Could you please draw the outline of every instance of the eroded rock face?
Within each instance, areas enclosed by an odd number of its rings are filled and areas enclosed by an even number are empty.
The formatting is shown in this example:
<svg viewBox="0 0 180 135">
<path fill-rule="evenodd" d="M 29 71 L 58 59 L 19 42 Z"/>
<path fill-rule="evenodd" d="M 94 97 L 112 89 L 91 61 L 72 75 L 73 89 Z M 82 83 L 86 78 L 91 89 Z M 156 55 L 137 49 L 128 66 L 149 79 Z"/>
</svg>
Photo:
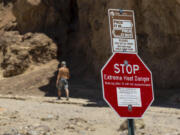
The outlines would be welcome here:
<svg viewBox="0 0 180 135">
<path fill-rule="evenodd" d="M 36 64 L 45 63 L 51 60 L 56 58 L 57 51 L 57 47 L 56 45 L 50 38 L 43 34 L 37 33 L 36 34 L 28 33 L 24 35 L 19 35 L 18 31 L 13 31 L 11 32 L 5 32 L 1 34 L 0 41 L 0 55 L 2 59 L 1 58 L 0 65 L 3 70 L 4 70 L 3 75 L 4 77 L 8 77 L 16 75 L 21 74 L 32 64 Z"/>
<path fill-rule="evenodd" d="M 54 0 L 17 0 L 13 5 L 13 10 L 12 10 L 15 17 L 16 17 L 18 30 L 23 34 L 29 32 L 42 32 L 47 34 L 51 37 L 57 40 L 61 40 L 61 44 L 63 44 L 64 45 L 67 40 L 68 36 L 68 26 L 70 22 L 71 17 L 70 10 L 70 0 L 66 0 L 66 2 L 62 1 Z"/>
<path fill-rule="evenodd" d="M 136 20 L 136 25 L 138 41 L 138 53 L 150 69 L 152 70 L 155 86 L 159 88 L 168 88 L 179 87 L 180 73 L 179 69 L 180 67 L 179 61 L 180 59 L 180 45 L 179 47 L 180 39 L 180 14 L 179 16 L 180 8 L 180 2 L 177 0 L 168 0 L 164 1 L 160 0 L 113 0 L 110 1 L 106 0 L 100 0 L 96 1 L 94 0 L 90 1 L 86 0 L 82 1 L 81 0 L 77 0 L 78 5 L 79 13 L 80 32 L 78 33 L 80 36 L 79 44 L 84 47 L 85 44 L 89 44 L 84 49 L 89 55 L 92 59 L 89 60 L 92 61 L 96 74 L 97 74 L 104 63 L 105 63 L 111 54 L 110 42 L 109 33 L 107 12 L 108 8 L 131 9 L 135 10 Z M 88 48 L 91 48 L 92 51 L 91 54 Z"/>
<path fill-rule="evenodd" d="M 9 30 L 17 30 L 22 34 L 29 32 L 41 32 L 45 33 L 56 41 L 59 50 L 58 54 L 61 58 L 66 59 L 71 66 L 72 73 L 77 75 L 92 76 L 98 76 L 101 68 L 112 54 L 110 44 L 107 11 L 110 8 L 127 9 L 131 9 L 135 11 L 138 46 L 138 53 L 146 64 L 152 70 L 155 86 L 159 88 L 177 88 L 180 86 L 179 82 L 180 78 L 180 72 L 179 70 L 180 66 L 179 62 L 180 58 L 180 49 L 179 45 L 180 41 L 180 25 L 179 27 L 180 19 L 180 0 L 168 0 L 164 1 L 160 0 L 98 0 L 68 0 L 64 1 L 54 0 L 17 0 L 12 2 L 14 2 L 12 11 L 17 21 L 13 21 L 14 26 L 9 28 Z M 1 51 L 0 55 L 2 55 Z"/>
<path fill-rule="evenodd" d="M 179 72 L 180 65 L 178 61 L 179 61 L 180 57 L 180 49 L 179 45 L 180 41 L 180 25 L 179 27 L 180 20 L 180 16 L 178 12 L 180 11 L 180 4 L 178 0 L 171 1 L 171 0 L 164 1 L 160 0 L 157 1 L 153 0 L 149 1 L 145 0 L 147 1 L 142 1 L 142 2 L 139 6 L 140 10 L 141 11 L 137 12 L 137 17 L 136 17 L 139 48 L 139 53 L 144 60 L 148 65 L 152 71 L 153 73 L 154 78 L 154 82 L 156 86 L 164 88 L 171 87 L 180 87 L 179 82 L 180 70 Z"/>
</svg>

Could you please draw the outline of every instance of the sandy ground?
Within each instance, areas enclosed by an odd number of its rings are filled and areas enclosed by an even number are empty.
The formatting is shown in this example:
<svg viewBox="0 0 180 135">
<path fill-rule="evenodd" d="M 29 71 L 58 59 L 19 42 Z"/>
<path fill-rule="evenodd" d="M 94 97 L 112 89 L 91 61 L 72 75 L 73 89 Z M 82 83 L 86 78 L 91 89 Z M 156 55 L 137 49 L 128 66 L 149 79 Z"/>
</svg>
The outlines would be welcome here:
<svg viewBox="0 0 180 135">
<path fill-rule="evenodd" d="M 123 135 L 127 134 L 127 131 L 120 131 L 120 126 L 125 119 L 120 118 L 113 110 L 108 107 L 92 106 L 88 106 L 88 104 L 93 104 L 93 102 L 89 102 L 88 100 L 82 99 L 71 98 L 70 101 L 66 101 L 64 97 L 61 101 L 60 101 L 55 98 L 51 97 L 20 97 L 7 96 L 1 95 L 0 102 L 0 134 L 8 133 L 14 131 L 18 132 L 20 134 L 28 132 L 33 135 L 40 134 L 39 128 L 41 128 L 41 132 L 44 132 L 44 134 L 57 135 Z M 149 135 L 180 135 L 180 110 L 178 109 L 169 108 L 151 107 L 144 116 L 143 121 L 145 127 L 140 129 L 136 129 L 136 135 L 142 135 L 144 134 Z"/>
</svg>

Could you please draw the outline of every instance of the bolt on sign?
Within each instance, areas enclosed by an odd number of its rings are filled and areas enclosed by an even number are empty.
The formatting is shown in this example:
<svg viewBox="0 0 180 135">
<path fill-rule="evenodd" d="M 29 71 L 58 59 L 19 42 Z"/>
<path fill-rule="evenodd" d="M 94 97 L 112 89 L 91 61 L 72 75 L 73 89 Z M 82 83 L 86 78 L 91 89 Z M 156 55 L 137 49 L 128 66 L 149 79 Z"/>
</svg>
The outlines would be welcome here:
<svg viewBox="0 0 180 135">
<path fill-rule="evenodd" d="M 109 20 L 110 36 L 111 40 L 112 52 L 122 52 L 133 53 L 137 53 L 137 48 L 136 33 L 135 26 L 134 11 L 132 10 L 125 10 L 113 9 L 109 9 L 108 12 Z"/>
</svg>

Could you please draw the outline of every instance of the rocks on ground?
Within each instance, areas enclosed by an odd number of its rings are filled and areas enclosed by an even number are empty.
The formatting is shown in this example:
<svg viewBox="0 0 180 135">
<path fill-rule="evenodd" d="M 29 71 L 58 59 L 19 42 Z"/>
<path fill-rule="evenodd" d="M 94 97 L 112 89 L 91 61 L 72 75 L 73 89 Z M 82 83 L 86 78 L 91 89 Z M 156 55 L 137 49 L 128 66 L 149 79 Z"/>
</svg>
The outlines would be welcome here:
<svg viewBox="0 0 180 135">
<path fill-rule="evenodd" d="M 69 119 L 68 123 L 66 123 L 66 125 L 64 129 L 65 130 L 67 130 L 71 132 L 77 132 L 77 133 L 82 131 L 83 130 L 92 131 L 92 132 L 96 130 L 93 126 L 94 125 L 88 122 L 88 121 L 83 119 L 79 117 L 80 118 L 73 118 Z"/>
<path fill-rule="evenodd" d="M 51 130 L 48 126 L 44 125 L 32 126 L 34 125 L 27 125 L 29 126 L 22 127 L 18 129 L 14 128 L 8 130 L 10 131 L 6 131 L 3 135 L 52 135 Z"/>
<path fill-rule="evenodd" d="M 145 124 L 143 120 L 141 119 L 137 119 L 135 120 L 134 121 L 134 125 L 135 129 L 144 129 L 145 128 Z M 128 130 L 128 120 L 126 120 L 119 126 L 121 127 L 117 130 L 121 131 Z"/>
</svg>

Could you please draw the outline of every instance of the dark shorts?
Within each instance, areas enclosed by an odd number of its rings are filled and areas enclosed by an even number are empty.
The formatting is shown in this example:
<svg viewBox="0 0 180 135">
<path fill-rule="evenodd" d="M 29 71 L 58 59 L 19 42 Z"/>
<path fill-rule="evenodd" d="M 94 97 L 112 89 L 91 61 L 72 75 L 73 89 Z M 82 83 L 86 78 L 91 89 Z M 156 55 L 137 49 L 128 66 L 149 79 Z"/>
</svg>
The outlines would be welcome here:
<svg viewBox="0 0 180 135">
<path fill-rule="evenodd" d="M 62 90 L 63 89 L 68 89 L 68 83 L 67 79 L 61 78 L 58 83 L 58 88 Z"/>
</svg>

